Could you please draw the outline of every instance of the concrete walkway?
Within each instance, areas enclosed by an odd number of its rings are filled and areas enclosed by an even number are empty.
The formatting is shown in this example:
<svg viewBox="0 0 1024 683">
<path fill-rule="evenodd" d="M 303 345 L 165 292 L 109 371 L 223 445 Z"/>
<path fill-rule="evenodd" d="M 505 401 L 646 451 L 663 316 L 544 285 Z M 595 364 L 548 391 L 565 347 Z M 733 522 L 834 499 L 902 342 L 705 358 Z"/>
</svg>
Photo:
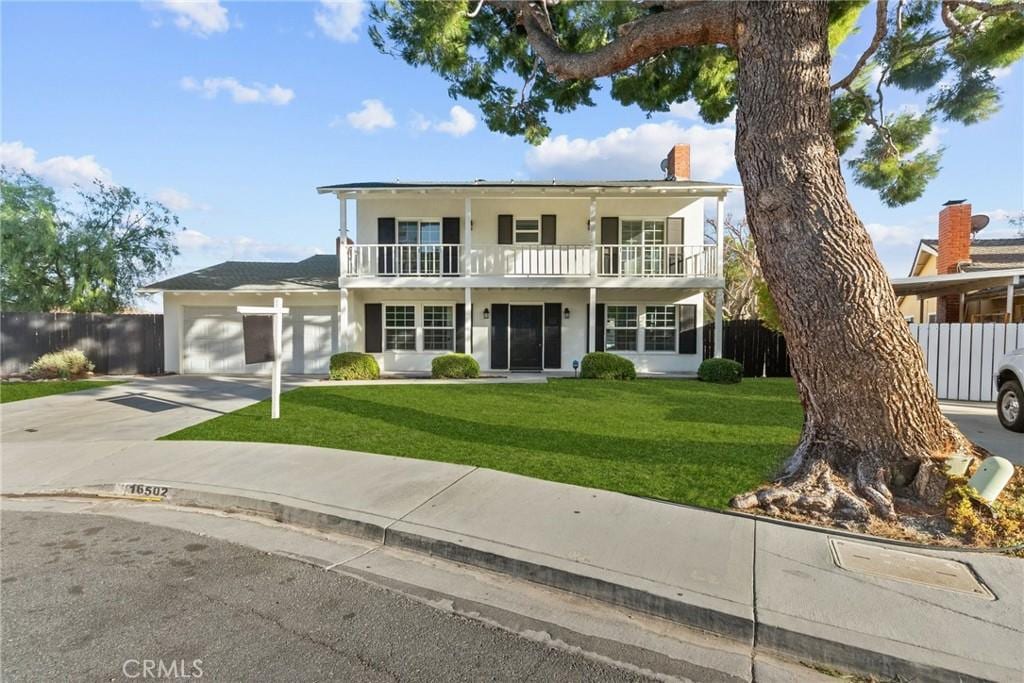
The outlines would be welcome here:
<svg viewBox="0 0 1024 683">
<path fill-rule="evenodd" d="M 930 556 L 965 563 L 986 587 L 980 595 L 835 566 L 831 541 L 843 537 L 740 516 L 722 514 L 470 467 L 313 447 L 221 442 L 178 442 L 78 440 L 72 430 L 58 442 L 59 430 L 12 434 L 5 425 L 1 488 L 5 494 L 48 491 L 125 493 L 129 484 L 157 485 L 166 502 L 247 510 L 273 516 L 277 520 L 356 535 L 375 544 L 424 553 L 507 574 L 643 612 L 723 636 L 750 649 L 892 679 L 1019 681 L 1024 674 L 1020 644 L 1024 638 L 1024 562 L 999 555 L 912 550 L 912 555 L 889 555 L 878 565 L 908 565 Z M 868 542 L 864 548 L 885 549 L 887 544 Z M 225 404 L 249 399 L 224 397 Z"/>
</svg>

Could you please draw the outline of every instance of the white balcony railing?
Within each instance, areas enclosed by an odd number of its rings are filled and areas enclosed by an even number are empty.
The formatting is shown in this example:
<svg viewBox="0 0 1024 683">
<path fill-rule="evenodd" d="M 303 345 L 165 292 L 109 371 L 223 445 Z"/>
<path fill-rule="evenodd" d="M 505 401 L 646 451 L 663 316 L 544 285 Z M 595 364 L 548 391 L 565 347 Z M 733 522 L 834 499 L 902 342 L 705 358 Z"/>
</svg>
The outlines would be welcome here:
<svg viewBox="0 0 1024 683">
<path fill-rule="evenodd" d="M 714 245 L 600 245 L 580 244 L 558 245 L 489 245 L 468 249 L 456 244 L 435 245 L 370 244 L 366 245 L 347 245 L 344 277 L 389 276 L 412 277 L 444 277 L 466 275 L 466 269 L 471 276 L 534 277 L 639 277 L 648 278 L 713 277 L 716 273 L 717 256 Z"/>
</svg>

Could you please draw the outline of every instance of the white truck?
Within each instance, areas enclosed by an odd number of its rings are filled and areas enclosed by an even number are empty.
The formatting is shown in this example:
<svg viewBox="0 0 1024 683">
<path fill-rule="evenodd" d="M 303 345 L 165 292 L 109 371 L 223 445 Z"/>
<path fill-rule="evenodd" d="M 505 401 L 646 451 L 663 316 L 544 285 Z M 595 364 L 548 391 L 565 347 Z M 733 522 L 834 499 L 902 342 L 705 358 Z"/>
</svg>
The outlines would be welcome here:
<svg viewBox="0 0 1024 683">
<path fill-rule="evenodd" d="M 1000 422 L 1006 429 L 1018 432 L 1024 432 L 1024 412 L 1023 408 L 1024 399 L 1024 347 L 1015 350 L 1003 356 L 995 375 L 995 382 L 997 389 L 997 411 Z"/>
</svg>

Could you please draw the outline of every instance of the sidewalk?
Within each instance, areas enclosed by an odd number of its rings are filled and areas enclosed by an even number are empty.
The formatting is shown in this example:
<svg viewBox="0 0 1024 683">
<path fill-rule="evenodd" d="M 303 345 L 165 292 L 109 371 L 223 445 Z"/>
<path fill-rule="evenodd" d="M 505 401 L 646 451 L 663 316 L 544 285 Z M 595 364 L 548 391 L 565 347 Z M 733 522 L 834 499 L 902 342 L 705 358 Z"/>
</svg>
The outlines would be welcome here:
<svg viewBox="0 0 1024 683">
<path fill-rule="evenodd" d="M 877 559 L 876 566 L 905 567 L 928 555 L 966 563 L 991 595 L 963 592 L 836 567 L 830 540 L 844 537 L 755 519 L 644 500 L 620 494 L 565 485 L 464 466 L 303 446 L 209 442 L 97 441 L 69 445 L 29 433 L 4 442 L 2 489 L 5 494 L 45 491 L 125 491 L 123 484 L 140 483 L 167 486 L 167 502 L 242 509 L 271 515 L 282 521 L 352 534 L 376 543 L 426 553 L 511 575 L 644 612 L 723 636 L 756 650 L 894 679 L 1019 681 L 1024 674 L 1020 644 L 1024 638 L 1024 561 L 997 555 L 914 550 Z M 862 548 L 906 550 L 880 543 L 866 543 Z"/>
</svg>

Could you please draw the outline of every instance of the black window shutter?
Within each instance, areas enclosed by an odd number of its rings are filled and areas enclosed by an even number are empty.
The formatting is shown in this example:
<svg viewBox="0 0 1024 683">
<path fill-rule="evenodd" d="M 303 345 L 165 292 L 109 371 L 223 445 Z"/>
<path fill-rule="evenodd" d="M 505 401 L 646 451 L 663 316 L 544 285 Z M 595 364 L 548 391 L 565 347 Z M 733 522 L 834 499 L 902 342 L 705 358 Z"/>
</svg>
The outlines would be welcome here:
<svg viewBox="0 0 1024 683">
<path fill-rule="evenodd" d="M 381 216 L 378 220 L 378 244 L 382 245 L 395 244 L 397 236 L 396 233 L 396 219 L 392 217 L 386 218 Z M 394 249 L 380 249 L 378 252 L 378 274 L 385 275 L 394 274 Z"/>
<path fill-rule="evenodd" d="M 442 219 L 442 243 L 446 246 L 442 246 L 442 274 L 457 274 L 459 271 L 459 251 L 457 247 L 445 245 L 456 245 L 460 244 L 460 217 L 446 217 Z"/>
<path fill-rule="evenodd" d="M 498 229 L 497 244 L 513 244 L 513 215 L 502 214 L 504 215 L 498 215 Z"/>
<path fill-rule="evenodd" d="M 596 314 L 595 337 L 596 341 L 595 346 L 595 351 L 605 351 L 605 327 L 606 323 L 605 314 L 605 304 L 599 302 L 596 306 Z"/>
<path fill-rule="evenodd" d="M 492 304 L 490 308 L 491 312 L 491 369 L 508 369 L 508 318 L 509 304 Z"/>
<path fill-rule="evenodd" d="M 618 244 L 619 238 L 619 219 L 616 217 L 601 217 L 601 243 L 605 245 L 614 245 Z M 612 274 L 617 274 L 619 269 L 618 266 L 619 261 L 617 249 L 603 249 L 601 263 L 599 264 L 603 273 Z"/>
<path fill-rule="evenodd" d="M 556 244 L 556 215 L 541 215 L 541 244 L 548 245 L 552 245 Z"/>
<path fill-rule="evenodd" d="M 562 308 L 560 303 L 545 303 L 544 308 L 544 369 L 561 369 L 561 332 Z"/>
<path fill-rule="evenodd" d="M 465 304 L 455 304 L 455 338 L 454 343 L 456 353 L 466 353 L 465 344 L 466 310 Z"/>
<path fill-rule="evenodd" d="M 382 340 L 383 329 L 382 320 L 382 304 L 365 303 L 364 328 L 365 353 L 378 353 L 382 351 Z"/>
<path fill-rule="evenodd" d="M 697 306 L 694 304 L 682 304 L 678 306 L 679 314 L 678 354 L 697 354 Z"/>
</svg>

